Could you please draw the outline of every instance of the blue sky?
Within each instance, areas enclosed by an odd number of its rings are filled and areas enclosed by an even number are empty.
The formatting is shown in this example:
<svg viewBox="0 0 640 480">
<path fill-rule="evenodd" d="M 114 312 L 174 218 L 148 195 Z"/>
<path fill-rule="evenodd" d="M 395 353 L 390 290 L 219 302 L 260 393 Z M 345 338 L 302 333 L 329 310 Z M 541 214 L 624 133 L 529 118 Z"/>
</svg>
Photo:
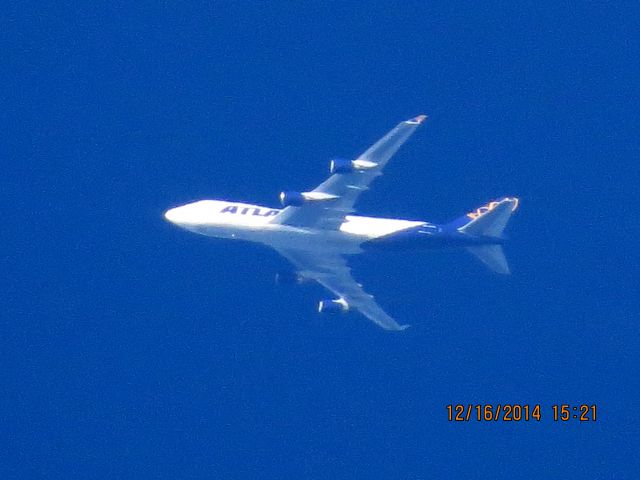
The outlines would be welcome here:
<svg viewBox="0 0 640 480">
<path fill-rule="evenodd" d="M 0 76 L 4 213 L 0 278 L 4 292 L 0 315 L 1 387 L 0 470 L 3 478 L 573 478 L 631 478 L 638 469 L 638 253 L 634 235 L 638 177 L 637 38 L 631 3 L 606 6 L 486 2 L 380 4 L 366 8 L 357 3 L 234 2 L 175 4 L 172 3 L 22 4 L 8 7 L 0 30 L 4 49 Z M 509 225 L 507 252 L 514 274 L 506 279 L 492 274 L 462 252 L 414 252 L 353 258 L 354 274 L 392 315 L 413 327 L 400 334 L 385 333 L 357 315 L 326 319 L 315 315 L 316 301 L 327 296 L 319 286 L 276 288 L 272 278 L 287 263 L 263 247 L 213 240 L 182 232 L 162 220 L 164 209 L 202 198 L 225 198 L 275 206 L 279 190 L 312 188 L 326 177 L 329 158 L 357 155 L 399 121 L 424 112 L 430 116 L 358 205 L 360 213 L 444 222 L 501 195 L 519 195 L 522 207 Z M 452 403 L 541 403 L 544 417 L 539 423 L 448 423 L 445 405 Z M 599 417 L 596 423 L 553 422 L 551 404 L 598 404 Z"/>
</svg>

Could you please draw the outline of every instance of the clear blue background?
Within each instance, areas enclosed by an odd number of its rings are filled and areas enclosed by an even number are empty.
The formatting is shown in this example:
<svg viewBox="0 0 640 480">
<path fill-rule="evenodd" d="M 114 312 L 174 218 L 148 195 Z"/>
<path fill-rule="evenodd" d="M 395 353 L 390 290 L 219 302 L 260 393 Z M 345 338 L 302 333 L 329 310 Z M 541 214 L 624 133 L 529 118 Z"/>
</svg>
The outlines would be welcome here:
<svg viewBox="0 0 640 480">
<path fill-rule="evenodd" d="M 1 121 L 2 187 L 0 345 L 0 473 L 3 478 L 636 478 L 639 469 L 638 266 L 637 229 L 638 192 L 637 3 L 535 2 L 397 2 L 364 6 L 359 2 L 235 2 L 175 4 L 170 2 L 26 3 L 5 7 L 2 20 Z M 500 195 L 519 195 L 522 207 L 509 226 L 512 277 L 495 276 L 463 252 L 414 252 L 353 258 L 354 274 L 392 315 L 413 327 L 402 334 L 386 333 L 357 315 L 320 319 L 314 305 L 327 294 L 316 285 L 288 289 L 274 286 L 273 275 L 287 263 L 266 248 L 205 238 L 181 231 L 161 219 L 164 209 L 202 198 L 227 198 L 275 206 L 279 190 L 312 188 L 326 177 L 329 157 L 357 155 L 399 121 L 422 113 L 431 115 L 358 205 L 361 213 L 440 221 L 448 220 Z M 445 406 L 450 403 L 538 403 L 544 406 L 540 423 L 448 423 Z M 598 404 L 597 423 L 554 423 L 550 406 L 555 403 Z"/>
</svg>

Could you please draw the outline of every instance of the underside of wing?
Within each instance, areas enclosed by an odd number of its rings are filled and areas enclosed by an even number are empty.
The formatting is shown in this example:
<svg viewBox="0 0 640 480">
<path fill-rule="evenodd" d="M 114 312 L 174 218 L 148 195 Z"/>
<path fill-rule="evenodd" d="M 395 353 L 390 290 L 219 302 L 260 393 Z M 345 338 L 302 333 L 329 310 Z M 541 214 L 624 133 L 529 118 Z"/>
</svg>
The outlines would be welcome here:
<svg viewBox="0 0 640 480">
<path fill-rule="evenodd" d="M 312 191 L 297 194 L 297 204 L 286 205 L 286 191 L 280 196 L 285 208 L 271 220 L 271 223 L 291 225 L 291 226 L 329 229 L 338 229 L 343 222 L 345 217 L 354 211 L 354 205 L 361 193 L 369 188 L 370 183 L 378 176 L 382 175 L 382 171 L 389 160 L 407 140 L 427 116 L 422 115 L 400 123 L 355 160 L 333 160 L 331 164 L 332 176 Z"/>
<path fill-rule="evenodd" d="M 386 330 L 405 330 L 409 325 L 400 325 L 381 308 L 375 301 L 373 296 L 365 292 L 360 284 L 353 279 L 349 268 L 344 257 L 336 254 L 327 254 L 298 250 L 292 250 L 276 249 L 280 254 L 291 262 L 298 270 L 298 274 L 305 278 L 314 280 L 336 295 L 340 301 L 344 301 L 348 309 L 357 310 L 370 320 Z"/>
</svg>

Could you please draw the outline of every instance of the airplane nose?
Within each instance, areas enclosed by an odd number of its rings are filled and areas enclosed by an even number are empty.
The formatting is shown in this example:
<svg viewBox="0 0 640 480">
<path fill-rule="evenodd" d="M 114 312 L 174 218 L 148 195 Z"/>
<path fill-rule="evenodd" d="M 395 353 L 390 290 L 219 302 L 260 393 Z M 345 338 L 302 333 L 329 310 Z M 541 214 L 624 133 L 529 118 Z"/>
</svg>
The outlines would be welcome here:
<svg viewBox="0 0 640 480">
<path fill-rule="evenodd" d="M 164 218 L 168 221 L 174 224 L 177 220 L 177 211 L 176 213 L 177 208 L 167 210 L 164 214 Z"/>
</svg>

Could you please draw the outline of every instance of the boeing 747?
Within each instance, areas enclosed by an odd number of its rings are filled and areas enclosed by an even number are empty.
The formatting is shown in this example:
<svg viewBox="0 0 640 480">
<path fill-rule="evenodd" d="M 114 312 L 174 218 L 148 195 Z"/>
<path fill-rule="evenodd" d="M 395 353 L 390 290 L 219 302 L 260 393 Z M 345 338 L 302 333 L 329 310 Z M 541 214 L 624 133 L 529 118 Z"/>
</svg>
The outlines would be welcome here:
<svg viewBox="0 0 640 480">
<path fill-rule="evenodd" d="M 297 270 L 294 278 L 314 280 L 334 294 L 335 298 L 319 301 L 318 308 L 319 313 L 331 313 L 355 310 L 386 330 L 404 330 L 409 325 L 401 325 L 385 312 L 352 276 L 345 257 L 378 248 L 425 248 L 458 247 L 466 249 L 494 271 L 503 274 L 510 273 L 502 248 L 504 239 L 502 235 L 509 219 L 518 206 L 518 198 L 504 197 L 488 203 L 449 223 L 439 224 L 422 221 L 366 217 L 354 215 L 354 206 L 361 193 L 369 188 L 372 181 L 381 174 L 388 161 L 423 122 L 427 116 L 421 115 L 399 124 L 356 159 L 332 159 L 329 166 L 330 176 L 314 190 L 303 192 L 283 191 L 279 196 L 282 209 L 222 200 L 202 200 L 167 210 L 164 216 L 170 222 L 189 231 L 212 237 L 250 241 L 266 245 L 274 249 L 291 262 Z"/>
</svg>

